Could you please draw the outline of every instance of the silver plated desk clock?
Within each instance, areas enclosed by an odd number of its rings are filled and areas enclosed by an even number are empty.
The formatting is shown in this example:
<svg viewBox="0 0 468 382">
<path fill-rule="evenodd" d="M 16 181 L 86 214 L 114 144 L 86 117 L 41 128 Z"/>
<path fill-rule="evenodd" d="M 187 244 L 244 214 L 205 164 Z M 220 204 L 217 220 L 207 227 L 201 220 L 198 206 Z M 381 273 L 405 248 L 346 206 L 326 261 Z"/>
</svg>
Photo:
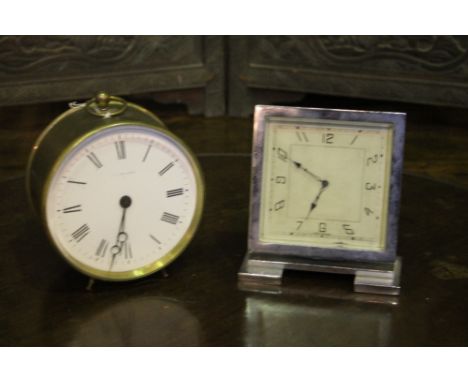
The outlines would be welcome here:
<svg viewBox="0 0 468 382">
<path fill-rule="evenodd" d="M 354 274 L 354 288 L 356 292 L 399 294 L 401 261 L 396 252 L 406 114 L 402 113 L 357 111 L 271 106 L 257 106 L 255 110 L 252 164 L 251 204 L 247 255 L 239 272 L 241 282 L 280 284 L 285 269 Z"/>
</svg>

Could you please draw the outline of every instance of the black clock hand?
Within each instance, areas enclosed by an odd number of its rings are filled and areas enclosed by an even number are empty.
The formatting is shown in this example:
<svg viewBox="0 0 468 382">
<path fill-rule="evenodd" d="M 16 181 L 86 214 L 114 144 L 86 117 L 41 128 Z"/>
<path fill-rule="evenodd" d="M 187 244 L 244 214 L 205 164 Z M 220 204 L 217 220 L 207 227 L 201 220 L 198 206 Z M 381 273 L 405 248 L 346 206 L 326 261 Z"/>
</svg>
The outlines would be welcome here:
<svg viewBox="0 0 468 382">
<path fill-rule="evenodd" d="M 316 207 L 319 199 L 324 190 L 329 186 L 329 182 L 326 180 L 324 180 L 304 167 L 301 163 L 296 161 L 292 161 L 292 163 L 297 167 L 295 168 L 301 169 L 316 180 L 316 181 L 320 182 L 321 186 L 320 190 L 311 204 L 308 212 L 304 220 L 307 220 L 311 213 Z"/>
<path fill-rule="evenodd" d="M 125 221 L 127 208 L 131 205 L 132 201 L 130 197 L 125 195 L 120 198 L 119 204 L 122 208 L 122 215 L 116 239 L 116 243 L 111 248 L 111 252 L 112 256 L 111 263 L 109 269 L 110 271 L 114 263 L 115 258 L 121 251 L 124 244 L 128 240 L 128 235 L 125 231 Z"/>
<path fill-rule="evenodd" d="M 315 198 L 312 202 L 308 213 L 306 219 L 308 218 L 310 214 L 316 207 L 319 199 L 324 190 L 328 187 L 329 183 L 328 181 L 324 180 L 322 181 L 321 182 L 321 187 Z"/>
<path fill-rule="evenodd" d="M 316 208 L 320 197 L 324 191 L 329 185 L 329 182 L 326 180 L 321 180 L 321 187 L 314 199 L 311 203 L 307 214 L 304 219 L 305 222 L 309 217 L 313 210 Z M 302 225 L 302 223 L 296 228 L 296 233 Z"/>
<path fill-rule="evenodd" d="M 311 202 L 308 213 L 304 219 L 304 221 L 308 219 L 313 210 L 317 207 L 317 204 L 320 198 L 320 197 L 324 191 L 329 185 L 328 181 L 321 178 L 312 172 L 310 171 L 299 162 L 288 158 L 286 156 L 286 159 L 292 162 L 296 168 L 301 170 L 308 174 L 310 176 L 315 180 L 320 183 L 321 186 L 320 189 L 312 202 Z M 296 229 L 296 233 L 302 225 L 302 221 Z"/>
<path fill-rule="evenodd" d="M 310 171 L 306 168 L 299 162 L 295 161 L 292 161 L 292 162 L 296 167 L 297 168 L 302 170 L 312 177 L 317 181 L 319 182 L 323 182 L 323 180 L 315 174 Z"/>
</svg>

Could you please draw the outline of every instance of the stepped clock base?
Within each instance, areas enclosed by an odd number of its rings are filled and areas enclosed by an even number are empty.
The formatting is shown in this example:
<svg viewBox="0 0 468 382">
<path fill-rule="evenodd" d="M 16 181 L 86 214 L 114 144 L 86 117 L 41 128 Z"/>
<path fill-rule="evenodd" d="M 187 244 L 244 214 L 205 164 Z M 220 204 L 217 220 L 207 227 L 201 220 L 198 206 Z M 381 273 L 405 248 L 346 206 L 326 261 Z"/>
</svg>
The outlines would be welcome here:
<svg viewBox="0 0 468 382">
<path fill-rule="evenodd" d="M 362 263 L 356 264 L 336 262 L 328 262 L 297 257 L 291 257 L 263 254 L 247 254 L 241 267 L 238 273 L 239 282 L 251 284 L 281 285 L 284 271 L 287 270 L 294 270 L 343 274 L 350 274 L 354 275 L 354 292 L 392 295 L 400 295 L 401 258 L 397 257 L 395 261 L 391 263 L 374 263 L 366 264 Z"/>
</svg>

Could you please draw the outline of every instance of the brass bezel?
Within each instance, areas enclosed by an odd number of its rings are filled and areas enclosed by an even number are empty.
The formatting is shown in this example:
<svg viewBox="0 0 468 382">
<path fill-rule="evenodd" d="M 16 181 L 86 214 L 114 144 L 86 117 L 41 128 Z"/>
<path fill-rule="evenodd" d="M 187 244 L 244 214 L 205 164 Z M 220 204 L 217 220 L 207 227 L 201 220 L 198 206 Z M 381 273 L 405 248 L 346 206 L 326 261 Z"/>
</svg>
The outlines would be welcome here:
<svg viewBox="0 0 468 382">
<path fill-rule="evenodd" d="M 91 277 L 107 281 L 126 281 L 141 278 L 149 275 L 167 266 L 178 257 L 187 246 L 193 237 L 198 227 L 201 217 L 203 209 L 205 188 L 203 175 L 198 161 L 192 152 L 183 141 L 164 127 L 132 120 L 121 120 L 121 121 L 94 128 L 85 134 L 74 140 L 62 151 L 61 155 L 57 158 L 49 171 L 43 188 L 41 197 L 40 216 L 45 228 L 46 233 L 54 247 L 65 260 L 76 269 L 85 274 Z M 47 220 L 46 211 L 46 201 L 48 192 L 53 179 L 64 160 L 76 147 L 89 138 L 106 130 L 127 125 L 131 125 L 145 127 L 156 131 L 160 134 L 166 136 L 177 144 L 186 156 L 195 176 L 197 192 L 195 210 L 192 220 L 186 232 L 181 240 L 166 254 L 161 258 L 154 262 L 147 265 L 130 271 L 120 272 L 112 272 L 99 270 L 77 261 L 68 251 L 63 248 L 54 240 Z M 55 125 L 58 121 L 64 118 L 75 110 L 69 110 L 54 120 L 39 138 L 35 145 L 35 149 L 39 146 L 42 139 Z M 30 193 L 30 186 L 29 174 L 32 163 L 34 159 L 34 153 L 33 151 L 28 164 L 28 178 L 27 180 L 29 197 L 32 205 L 34 204 Z M 145 109 L 139 108 L 146 113 L 150 113 Z"/>
<path fill-rule="evenodd" d="M 64 112 L 52 120 L 42 132 L 40 133 L 33 146 L 27 162 L 26 169 L 25 183 L 28 202 L 32 210 L 33 210 L 37 217 L 40 217 L 40 212 L 37 205 L 35 205 L 33 196 L 31 191 L 33 186 L 32 184 L 31 177 L 33 164 L 36 158 L 36 154 L 42 143 L 44 139 L 57 124 L 61 121 L 65 119 L 72 114 L 78 111 L 82 106 L 74 107 Z"/>
<path fill-rule="evenodd" d="M 105 125 L 104 122 L 110 117 L 102 116 L 100 117 L 88 111 L 88 104 L 96 98 L 94 98 L 86 102 L 72 107 L 70 103 L 70 109 L 64 112 L 53 119 L 39 135 L 34 144 L 28 159 L 26 167 L 26 176 L 25 182 L 27 198 L 32 209 L 39 218 L 40 214 L 40 205 L 39 207 L 40 202 L 35 202 L 32 193 L 33 183 L 31 179 L 32 171 L 35 160 L 37 161 L 37 153 L 42 146 L 44 141 L 54 130 L 58 125 L 68 118 L 76 114 L 83 113 L 87 116 L 94 116 L 93 124 L 101 127 Z M 165 131 L 168 131 L 167 128 L 161 120 L 154 114 L 148 110 L 136 104 L 127 101 L 125 111 L 133 111 L 151 120 L 151 125 L 159 127 Z M 73 127 L 76 131 L 76 126 L 67 126 L 68 129 Z M 117 97 L 111 97 L 110 102 Z M 43 187 L 40 187 L 42 192 Z M 142 124 L 143 122 L 137 122 Z"/>
</svg>

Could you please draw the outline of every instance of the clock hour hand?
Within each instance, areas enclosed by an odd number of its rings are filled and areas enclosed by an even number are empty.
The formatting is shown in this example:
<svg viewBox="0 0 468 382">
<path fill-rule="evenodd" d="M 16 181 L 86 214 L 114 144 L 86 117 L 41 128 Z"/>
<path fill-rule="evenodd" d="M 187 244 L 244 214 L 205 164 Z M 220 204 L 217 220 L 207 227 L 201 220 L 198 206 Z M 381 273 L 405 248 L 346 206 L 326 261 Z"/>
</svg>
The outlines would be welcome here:
<svg viewBox="0 0 468 382">
<path fill-rule="evenodd" d="M 308 219 L 308 217 L 312 211 L 316 208 L 318 201 L 324 190 L 329 186 L 329 182 L 325 180 L 321 181 L 321 187 L 315 198 L 311 203 L 309 211 L 307 217 Z"/>
<path fill-rule="evenodd" d="M 321 195 L 329 185 L 329 182 L 326 180 L 321 180 L 321 187 L 314 199 L 311 203 L 308 211 L 306 217 L 305 215 L 304 221 L 306 221 L 309 217 L 313 210 L 316 208 Z M 296 233 L 302 225 L 302 223 L 296 228 Z"/>
<path fill-rule="evenodd" d="M 122 216 L 120 222 L 119 228 L 116 239 L 116 243 L 112 246 L 110 250 L 112 255 L 111 263 L 109 269 L 111 270 L 115 260 L 116 256 L 121 252 L 124 245 L 128 238 L 128 234 L 125 231 L 125 221 L 127 208 L 131 205 L 132 201 L 130 197 L 125 195 L 120 198 L 119 204 L 122 208 Z"/>
</svg>

